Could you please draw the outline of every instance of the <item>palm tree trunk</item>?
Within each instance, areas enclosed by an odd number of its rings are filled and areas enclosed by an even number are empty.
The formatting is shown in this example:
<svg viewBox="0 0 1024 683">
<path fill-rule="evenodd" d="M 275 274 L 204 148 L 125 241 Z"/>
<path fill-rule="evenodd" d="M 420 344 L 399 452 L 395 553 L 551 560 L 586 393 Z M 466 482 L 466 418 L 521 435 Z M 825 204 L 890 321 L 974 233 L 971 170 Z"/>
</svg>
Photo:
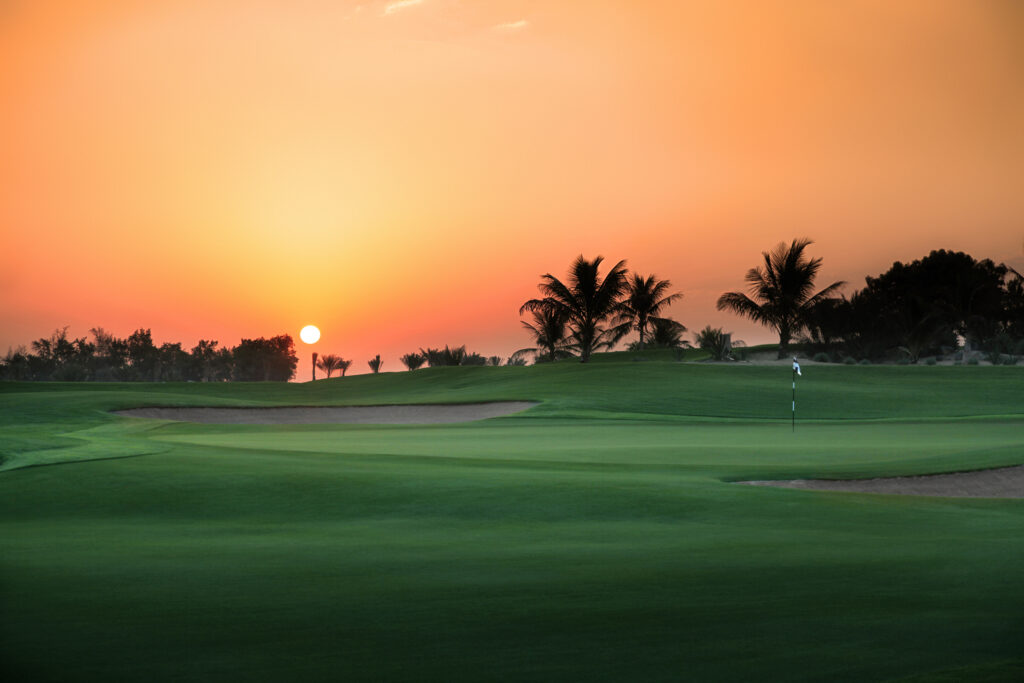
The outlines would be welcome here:
<svg viewBox="0 0 1024 683">
<path fill-rule="evenodd" d="M 778 358 L 781 359 L 788 356 L 788 345 L 791 338 L 791 332 L 788 325 L 780 325 L 779 329 L 780 339 L 778 354 Z"/>
</svg>

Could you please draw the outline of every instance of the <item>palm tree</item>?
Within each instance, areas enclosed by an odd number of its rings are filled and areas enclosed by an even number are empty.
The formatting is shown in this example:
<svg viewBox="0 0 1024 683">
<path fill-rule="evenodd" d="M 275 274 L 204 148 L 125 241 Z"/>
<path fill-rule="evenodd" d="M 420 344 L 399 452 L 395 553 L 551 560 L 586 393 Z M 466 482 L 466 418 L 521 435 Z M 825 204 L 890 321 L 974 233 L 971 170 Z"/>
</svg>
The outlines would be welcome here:
<svg viewBox="0 0 1024 683">
<path fill-rule="evenodd" d="M 572 337 L 578 346 L 581 362 L 586 363 L 595 350 L 612 347 L 622 336 L 622 329 L 606 329 L 601 325 L 618 312 L 620 301 L 627 288 L 625 261 L 620 261 L 611 268 L 602 280 L 599 276 L 599 267 L 603 260 L 602 255 L 589 262 L 581 254 L 571 265 L 567 284 L 550 274 L 544 274 L 538 288 L 545 295 L 543 299 L 532 299 L 521 305 L 520 314 L 548 309 L 559 313 L 566 319 Z"/>
<path fill-rule="evenodd" d="M 573 346 L 571 341 L 567 338 L 566 329 L 567 321 L 562 311 L 548 307 L 531 311 L 535 323 L 521 321 L 522 326 L 533 335 L 535 346 L 518 350 L 513 355 L 513 359 L 532 355 L 535 361 L 552 361 L 573 356 L 572 350 Z"/>
<path fill-rule="evenodd" d="M 713 359 L 718 361 L 733 360 L 731 354 L 733 346 L 746 346 L 740 339 L 734 342 L 731 339 L 731 333 L 726 333 L 720 328 L 713 328 L 709 325 L 695 335 L 695 340 L 699 348 L 709 353 Z"/>
<path fill-rule="evenodd" d="M 351 360 L 340 360 L 339 363 L 338 368 L 341 372 L 341 377 L 344 377 L 346 372 L 350 367 L 353 361 Z"/>
<path fill-rule="evenodd" d="M 644 350 L 645 334 L 654 323 L 665 319 L 658 316 L 663 308 L 682 297 L 682 293 L 666 294 L 672 283 L 667 280 L 658 280 L 654 274 L 646 277 L 634 273 L 628 281 L 628 292 L 620 307 L 619 318 L 626 326 L 625 330 L 636 329 L 639 334 L 638 350 Z"/>
<path fill-rule="evenodd" d="M 426 362 L 426 358 L 424 355 L 414 352 L 403 355 L 400 359 L 402 363 L 406 366 L 409 371 L 412 371 L 419 368 Z"/>
<path fill-rule="evenodd" d="M 316 363 L 316 366 L 327 374 L 327 378 L 329 379 L 334 371 L 339 369 L 343 360 L 340 356 L 331 354 L 330 354 L 320 356 Z"/>
<path fill-rule="evenodd" d="M 681 337 L 688 330 L 685 326 L 678 322 L 669 318 L 658 318 L 651 321 L 651 342 L 655 347 L 662 348 L 670 348 L 681 349 L 691 347 L 690 343 Z"/>
<path fill-rule="evenodd" d="M 378 353 L 373 360 L 372 358 L 368 363 L 374 375 L 378 373 L 382 365 L 382 361 L 380 356 Z"/>
<path fill-rule="evenodd" d="M 463 364 L 468 355 L 465 344 L 459 347 L 451 348 L 446 344 L 444 350 L 431 348 L 425 349 L 420 348 L 420 353 L 424 358 L 429 367 L 459 366 Z"/>
<path fill-rule="evenodd" d="M 750 296 L 740 292 L 727 292 L 716 301 L 718 310 L 730 310 L 742 316 L 769 327 L 778 332 L 780 340 L 778 358 L 786 357 L 789 341 L 805 327 L 809 314 L 815 305 L 835 294 L 845 283 L 840 280 L 812 295 L 814 280 L 821 266 L 821 258 L 809 259 L 803 254 L 805 248 L 813 243 L 809 238 L 793 239 L 790 246 L 781 243 L 771 252 L 762 252 L 765 265 L 748 270 L 745 279 L 749 285 Z"/>
</svg>

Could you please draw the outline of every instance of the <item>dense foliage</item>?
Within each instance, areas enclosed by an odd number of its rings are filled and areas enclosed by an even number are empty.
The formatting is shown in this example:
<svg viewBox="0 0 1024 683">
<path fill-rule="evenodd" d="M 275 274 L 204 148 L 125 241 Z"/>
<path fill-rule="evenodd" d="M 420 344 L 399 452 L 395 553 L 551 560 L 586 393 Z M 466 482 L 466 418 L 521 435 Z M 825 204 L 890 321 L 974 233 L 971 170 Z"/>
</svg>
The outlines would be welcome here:
<svg viewBox="0 0 1024 683">
<path fill-rule="evenodd" d="M 178 343 L 165 343 L 158 347 L 153 341 L 150 329 L 138 329 L 126 339 L 118 338 L 101 328 L 94 328 L 90 331 L 93 339 L 68 337 L 66 327 L 44 338 L 31 342 L 32 354 L 23 348 L 9 350 L 0 361 L 0 379 L 27 381 L 53 380 L 58 381 L 288 381 L 294 376 L 298 360 L 295 354 L 294 343 L 290 335 L 279 335 L 271 338 L 243 339 L 233 348 L 221 347 L 217 341 L 201 340 L 188 352 Z"/>
<path fill-rule="evenodd" d="M 625 260 L 615 263 L 602 278 L 599 269 L 604 259 L 601 255 L 588 262 L 581 254 L 571 265 L 565 282 L 550 274 L 544 274 L 538 288 L 544 297 L 529 300 L 520 307 L 520 315 L 531 312 L 535 323 L 522 323 L 534 338 L 536 346 L 519 350 L 515 356 L 533 355 L 535 361 L 549 361 L 578 354 L 581 362 L 586 363 L 595 351 L 610 349 L 633 329 L 639 333 L 638 348 L 643 349 L 647 332 L 670 347 L 682 346 L 679 337 L 686 328 L 676 321 L 660 316 L 661 310 L 682 297 L 681 293 L 668 294 L 672 283 L 655 277 L 628 273 Z"/>
<path fill-rule="evenodd" d="M 876 277 L 867 277 L 865 287 L 846 298 L 823 302 L 811 312 L 804 341 L 814 350 L 849 357 L 916 362 L 923 358 L 958 353 L 964 361 L 983 353 L 996 364 L 1024 352 L 1024 288 L 1020 274 L 1004 265 L 997 265 L 987 259 L 979 261 L 964 253 L 939 250 L 908 264 L 895 262 L 889 270 Z"/>
<path fill-rule="evenodd" d="M 749 294 L 741 292 L 729 292 L 722 295 L 717 302 L 718 310 L 729 310 L 769 327 L 779 334 L 778 358 L 786 356 L 788 344 L 806 325 L 815 307 L 831 299 L 844 282 L 835 282 L 814 294 L 814 282 L 823 261 L 819 258 L 808 258 L 803 251 L 813 242 L 808 239 L 794 239 L 789 246 L 781 243 L 771 252 L 762 252 L 764 264 L 749 270 L 745 277 L 749 287 Z"/>
</svg>

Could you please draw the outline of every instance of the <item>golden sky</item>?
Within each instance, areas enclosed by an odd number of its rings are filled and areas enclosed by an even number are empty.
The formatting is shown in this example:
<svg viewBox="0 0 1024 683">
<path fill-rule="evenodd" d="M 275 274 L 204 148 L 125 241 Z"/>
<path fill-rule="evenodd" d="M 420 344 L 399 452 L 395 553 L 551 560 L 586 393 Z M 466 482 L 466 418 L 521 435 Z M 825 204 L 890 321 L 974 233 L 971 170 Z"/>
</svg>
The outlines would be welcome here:
<svg viewBox="0 0 1024 683">
<path fill-rule="evenodd" d="M 516 311 L 546 271 L 561 276 L 576 255 L 601 256 L 671 280 L 684 295 L 671 314 L 694 331 L 712 323 L 751 343 L 773 340 L 767 331 L 713 308 L 721 292 L 742 288 L 744 272 L 778 241 L 810 236 L 812 255 L 824 257 L 821 285 L 843 278 L 858 288 L 865 277 L 942 247 L 1024 266 L 1024 4 L 1009 0 L 666 1 L 630 0 L 426 0 L 339 1 L 183 0 L 0 0 L 0 352 L 67 326 L 75 337 L 98 325 L 124 337 L 137 327 L 151 327 L 157 342 L 216 339 L 231 347 L 241 338 L 291 333 L 312 322 L 324 331 L 316 350 L 355 359 L 354 371 L 379 352 L 386 370 L 400 370 L 398 356 L 421 347 L 465 344 L 484 355 L 505 355 L 528 344 Z"/>
</svg>

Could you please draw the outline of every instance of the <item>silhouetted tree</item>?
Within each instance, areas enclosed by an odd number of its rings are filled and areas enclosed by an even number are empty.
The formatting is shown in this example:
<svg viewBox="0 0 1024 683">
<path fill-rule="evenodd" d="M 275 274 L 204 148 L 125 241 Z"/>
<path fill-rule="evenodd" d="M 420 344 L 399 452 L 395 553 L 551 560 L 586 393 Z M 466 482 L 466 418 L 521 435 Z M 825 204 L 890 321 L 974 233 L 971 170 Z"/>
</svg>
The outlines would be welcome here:
<svg viewBox="0 0 1024 683">
<path fill-rule="evenodd" d="M 581 362 L 586 363 L 594 351 L 603 348 L 611 348 L 622 336 L 622 329 L 605 329 L 604 324 L 618 312 L 622 296 L 627 289 L 625 261 L 618 261 L 602 279 L 599 274 L 599 268 L 604 259 L 601 255 L 588 262 L 581 254 L 570 267 L 568 282 L 564 283 L 550 274 L 544 274 L 538 288 L 545 297 L 527 301 L 520 309 L 520 316 L 525 312 L 549 310 L 557 312 L 565 318 L 570 329 L 570 334 L 579 350 Z"/>
<path fill-rule="evenodd" d="M 181 343 L 163 343 L 158 350 L 158 357 L 157 376 L 160 381 L 182 381 L 185 377 L 190 361 L 190 356 L 182 347 Z"/>
<path fill-rule="evenodd" d="M 409 371 L 415 370 L 421 367 L 426 361 L 426 357 L 420 353 L 412 352 L 402 356 L 400 360 L 406 366 Z"/>
<path fill-rule="evenodd" d="M 341 377 L 344 377 L 347 371 L 350 367 L 353 361 L 343 359 L 339 361 L 338 367 L 341 372 Z"/>
<path fill-rule="evenodd" d="M 89 379 L 89 369 L 92 364 L 95 347 L 84 338 L 68 339 L 66 327 L 53 331 L 50 337 L 36 340 L 30 343 L 35 354 L 29 361 L 29 370 L 34 379 L 42 380 L 73 381 L 84 381 Z"/>
<path fill-rule="evenodd" d="M 382 362 L 379 354 L 377 354 L 374 359 L 368 360 L 368 364 L 373 373 L 373 374 L 377 374 L 382 366 Z"/>
<path fill-rule="evenodd" d="M 1008 326 L 1007 303 L 1011 284 L 1007 279 L 1008 269 L 989 260 L 977 261 L 965 253 L 939 250 L 908 264 L 896 262 L 883 275 L 865 278 L 866 286 L 851 297 L 852 315 L 848 323 L 851 341 L 874 355 L 893 352 L 898 349 L 913 362 L 923 355 L 955 347 L 959 336 L 968 352 L 973 347 L 983 348 Z"/>
<path fill-rule="evenodd" d="M 666 294 L 671 287 L 671 282 L 667 280 L 658 280 L 654 274 L 646 277 L 634 273 L 628 280 L 628 289 L 618 311 L 618 318 L 626 325 L 626 329 L 636 329 L 639 335 L 638 350 L 643 350 L 645 343 L 645 337 L 650 325 L 658 321 L 667 319 L 659 317 L 661 310 L 682 297 L 681 293 Z"/>
<path fill-rule="evenodd" d="M 487 364 L 487 359 L 482 355 L 475 352 L 465 354 L 460 364 L 463 366 L 483 366 Z"/>
<path fill-rule="evenodd" d="M 681 336 L 688 330 L 685 326 L 674 320 L 667 318 L 659 318 L 651 321 L 650 325 L 651 329 L 650 346 L 656 348 L 667 348 L 682 349 L 692 346 Z M 629 350 L 636 351 L 642 350 L 639 341 L 629 345 Z"/>
<path fill-rule="evenodd" d="M 1024 277 L 1019 272 L 1012 268 L 1008 268 L 1009 276 L 1005 283 L 1006 295 L 1004 301 L 1004 330 L 1011 339 L 1024 340 Z"/>
<path fill-rule="evenodd" d="M 707 326 L 702 330 L 695 334 L 695 341 L 700 349 L 706 351 L 711 355 L 712 359 L 721 361 L 733 359 L 731 353 L 734 343 L 731 339 L 731 335 L 725 332 L 720 328 L 714 328 Z M 744 345 L 739 340 L 734 345 Z"/>
<path fill-rule="evenodd" d="M 788 353 L 788 343 L 806 326 L 811 310 L 821 301 L 831 297 L 846 283 L 836 282 L 813 294 L 814 281 L 821 265 L 821 258 L 809 259 L 804 255 L 805 248 L 814 242 L 808 239 L 795 239 L 788 247 L 782 242 L 771 252 L 763 252 L 764 266 L 750 269 L 744 278 L 749 284 L 750 296 L 741 292 L 724 293 L 717 301 L 718 310 L 729 310 L 769 327 L 780 335 L 778 357 L 783 359 Z"/>
<path fill-rule="evenodd" d="M 429 367 L 454 366 L 462 365 L 467 354 L 465 345 L 453 349 L 446 345 L 444 349 L 439 349 L 429 348 L 420 350 L 421 355 L 425 358 Z"/>
<path fill-rule="evenodd" d="M 240 344 L 233 349 L 233 378 L 242 381 L 288 381 L 294 377 L 299 358 L 295 355 L 294 343 L 290 335 L 280 335 L 268 339 L 260 338 L 255 340 L 242 339 Z"/>
<path fill-rule="evenodd" d="M 317 362 L 317 366 L 326 373 L 329 380 L 334 371 L 338 370 L 343 359 L 340 356 L 332 354 L 327 354 L 320 356 Z"/>
<path fill-rule="evenodd" d="M 9 348 L 5 357 L 0 360 L 0 378 L 11 381 L 27 381 L 33 379 L 31 372 L 30 361 L 30 356 L 24 346 L 20 346 L 16 349 Z"/>
<path fill-rule="evenodd" d="M 92 378 L 96 380 L 104 381 L 129 380 L 128 363 L 128 341 L 118 338 L 101 327 L 96 327 L 89 330 L 94 339 L 95 353 L 93 357 Z"/>
<path fill-rule="evenodd" d="M 520 321 L 524 328 L 531 333 L 534 339 L 535 346 L 521 349 L 515 352 L 511 358 L 523 358 L 524 363 L 527 356 L 532 356 L 535 362 L 551 362 L 558 359 L 574 357 L 572 341 L 567 336 L 567 319 L 563 310 L 555 307 L 540 307 L 531 311 L 534 322 Z"/>
<path fill-rule="evenodd" d="M 501 356 L 491 356 L 487 358 L 487 365 L 496 367 L 502 365 L 502 360 Z"/>
<path fill-rule="evenodd" d="M 209 340 L 199 340 L 196 346 L 191 349 L 190 355 L 191 359 L 189 375 L 189 379 L 205 382 L 213 381 L 216 373 L 215 368 L 218 358 L 217 341 Z"/>
<path fill-rule="evenodd" d="M 132 379 L 144 381 L 155 381 L 158 377 L 159 351 L 153 342 L 150 329 L 139 328 L 129 336 L 127 341 L 129 366 Z"/>
</svg>

